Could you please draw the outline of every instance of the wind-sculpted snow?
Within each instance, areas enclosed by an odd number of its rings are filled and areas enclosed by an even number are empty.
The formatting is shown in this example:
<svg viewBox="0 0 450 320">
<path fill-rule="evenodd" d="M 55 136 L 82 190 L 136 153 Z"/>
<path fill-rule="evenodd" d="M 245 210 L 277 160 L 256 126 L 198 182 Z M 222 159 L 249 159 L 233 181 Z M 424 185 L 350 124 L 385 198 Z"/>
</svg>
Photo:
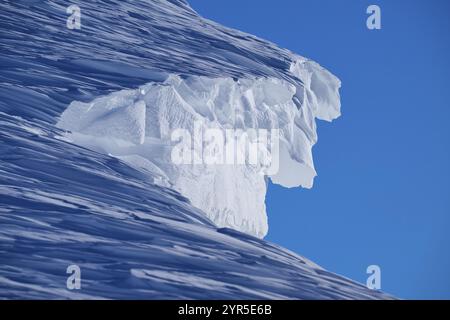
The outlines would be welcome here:
<svg viewBox="0 0 450 320">
<path fill-rule="evenodd" d="M 0 113 L 0 202 L 0 298 L 58 298 L 187 299 L 234 299 L 238 298 L 257 299 L 355 299 L 390 298 L 383 294 L 326 271 L 306 259 L 272 244 L 230 229 L 217 229 L 205 218 L 203 213 L 188 204 L 185 198 L 167 188 L 156 185 L 151 174 L 131 168 L 120 160 L 79 147 L 65 141 L 61 131 L 48 128 L 47 123 L 31 122 Z M 81 290 L 66 290 L 67 267 L 74 264 L 81 268 Z"/>
<path fill-rule="evenodd" d="M 57 125 L 74 133 L 69 137 L 72 141 L 98 151 L 116 156 L 131 164 L 158 173 L 169 184 L 189 199 L 194 206 L 202 209 L 217 226 L 228 227 L 263 238 L 268 230 L 265 202 L 266 190 L 266 175 L 276 183 L 289 187 L 302 186 L 311 188 L 315 174 L 311 150 L 316 141 L 315 118 L 318 113 L 330 120 L 339 114 L 338 101 L 328 103 L 318 102 L 321 97 L 326 98 L 336 93 L 338 83 L 331 74 L 328 79 L 315 79 L 328 72 L 313 69 L 315 85 L 322 84 L 325 90 L 331 88 L 332 93 L 320 92 L 321 96 L 317 98 L 307 63 L 296 68 L 298 75 L 303 76 L 305 85 L 300 87 L 301 91 L 287 81 L 274 78 L 248 78 L 240 79 L 193 76 L 182 79 L 177 76 L 171 76 L 162 83 L 151 83 L 134 90 L 124 90 L 96 99 L 89 103 L 73 102 L 63 113 Z M 230 129 L 240 129 L 241 136 L 251 130 L 267 130 L 271 144 L 261 151 L 270 159 L 270 170 L 262 170 L 263 162 L 251 165 L 220 162 L 208 163 L 202 161 L 208 151 L 218 144 L 214 139 L 198 139 L 206 134 L 200 131 L 212 129 L 224 132 Z M 173 163 L 172 154 L 178 143 L 172 136 L 179 128 L 189 132 L 188 149 L 194 144 L 200 144 L 195 156 L 202 163 Z"/>
<path fill-rule="evenodd" d="M 70 1 L 81 8 L 81 30 L 66 29 L 66 0 L 5 0 L 0 4 L 0 298 L 35 298 L 214 299 L 280 299 L 384 299 L 388 296 L 326 271 L 306 259 L 277 246 L 238 231 L 217 226 L 228 226 L 262 237 L 266 230 L 264 206 L 265 183 L 260 179 L 254 185 L 254 197 L 246 204 L 238 201 L 232 212 L 233 222 L 221 211 L 217 217 L 207 211 L 211 208 L 227 208 L 235 194 L 224 192 L 257 180 L 242 180 L 243 173 L 217 171 L 212 175 L 232 183 L 231 188 L 211 189 L 216 198 L 212 207 L 195 198 L 195 189 L 209 182 L 206 173 L 200 186 L 186 178 L 195 171 L 169 170 L 160 150 L 175 122 L 162 123 L 168 119 L 177 120 L 180 128 L 192 126 L 190 116 L 225 127 L 230 125 L 228 115 L 244 113 L 243 127 L 273 128 L 275 122 L 283 133 L 279 175 L 271 175 L 272 181 L 288 186 L 301 185 L 308 187 L 315 173 L 310 150 L 316 140 L 315 119 L 331 120 L 339 116 L 339 80 L 315 63 L 253 36 L 221 26 L 198 16 L 184 0 L 108 0 Z M 81 269 L 81 290 L 66 289 L 68 265 L 78 265 Z M 227 92 L 231 88 L 250 101 L 246 92 L 253 94 L 254 104 L 240 105 L 236 99 L 224 110 L 223 97 L 232 98 Z M 179 95 L 170 105 L 164 92 L 171 90 Z M 179 101 L 191 110 L 180 114 Z M 209 95 L 219 87 L 220 99 Z M 158 157 L 147 154 L 156 150 Z"/>
</svg>

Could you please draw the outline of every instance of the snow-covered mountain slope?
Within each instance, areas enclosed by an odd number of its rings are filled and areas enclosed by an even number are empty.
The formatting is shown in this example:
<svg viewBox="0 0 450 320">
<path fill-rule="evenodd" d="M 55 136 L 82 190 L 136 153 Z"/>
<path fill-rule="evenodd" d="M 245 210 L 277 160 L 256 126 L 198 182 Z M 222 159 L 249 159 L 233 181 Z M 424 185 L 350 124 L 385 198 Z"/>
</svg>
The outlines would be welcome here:
<svg viewBox="0 0 450 320">
<path fill-rule="evenodd" d="M 266 177 L 247 168 L 176 166 L 168 161 L 166 149 L 171 146 L 168 136 L 173 129 L 191 129 L 198 119 L 207 128 L 280 129 L 280 171 L 269 175 L 274 182 L 287 186 L 310 186 L 315 173 L 310 149 L 316 141 L 315 118 L 331 120 L 339 116 L 339 80 L 315 63 L 253 36 L 223 27 L 200 17 L 182 0 L 111 0 L 70 1 L 81 8 L 81 30 L 66 29 L 67 2 L 61 0 L 43 1 L 7 0 L 0 3 L 0 292 L 2 298 L 386 298 L 389 297 L 326 271 L 305 259 L 276 246 L 227 227 L 261 237 L 267 232 L 264 198 Z M 66 290 L 66 267 L 72 264 L 80 265 L 82 272 L 82 290 Z"/>
<path fill-rule="evenodd" d="M 169 189 L 154 184 L 152 175 L 132 168 L 120 160 L 85 149 L 64 141 L 62 130 L 48 128 L 46 123 L 28 121 L 2 113 L 0 119 L 0 191 L 0 298 L 105 298 L 170 299 L 189 298 L 234 299 L 238 298 L 255 299 L 366 299 L 389 298 L 383 294 L 326 271 L 306 259 L 275 245 L 227 228 L 217 229 L 205 218 L 203 213 L 188 204 L 187 200 Z M 81 290 L 66 290 L 66 268 L 74 263 L 81 268 Z"/>
</svg>

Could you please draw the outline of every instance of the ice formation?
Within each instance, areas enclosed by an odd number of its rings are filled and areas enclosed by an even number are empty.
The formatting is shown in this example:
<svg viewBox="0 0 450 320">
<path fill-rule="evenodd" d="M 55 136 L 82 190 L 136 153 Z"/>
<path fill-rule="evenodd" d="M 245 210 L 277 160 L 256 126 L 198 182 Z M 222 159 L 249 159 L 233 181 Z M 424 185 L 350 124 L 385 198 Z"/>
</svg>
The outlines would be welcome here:
<svg viewBox="0 0 450 320">
<path fill-rule="evenodd" d="M 291 67 L 292 76 L 298 79 L 297 83 L 271 77 L 251 77 L 236 79 L 229 77 L 215 78 L 203 76 L 182 77 L 170 74 L 164 82 L 152 82 L 133 90 L 123 90 L 95 99 L 88 103 L 73 101 L 62 115 L 57 126 L 73 133 L 69 136 L 74 142 L 119 158 L 132 165 L 149 171 L 159 178 L 158 183 L 171 186 L 189 199 L 193 205 L 203 210 L 218 227 L 229 227 L 262 238 L 267 234 L 268 226 L 265 204 L 267 175 L 261 174 L 259 166 L 196 163 L 184 164 L 174 164 L 170 157 L 175 143 L 171 134 L 180 127 L 195 135 L 195 124 L 200 123 L 205 128 L 250 130 L 255 129 L 279 129 L 279 170 L 268 176 L 274 183 L 287 187 L 312 187 L 315 172 L 311 149 L 317 140 L 315 119 L 332 120 L 340 115 L 339 87 L 341 81 L 314 62 L 299 57 Z M 208 145 L 208 141 L 202 141 L 202 151 Z"/>
</svg>

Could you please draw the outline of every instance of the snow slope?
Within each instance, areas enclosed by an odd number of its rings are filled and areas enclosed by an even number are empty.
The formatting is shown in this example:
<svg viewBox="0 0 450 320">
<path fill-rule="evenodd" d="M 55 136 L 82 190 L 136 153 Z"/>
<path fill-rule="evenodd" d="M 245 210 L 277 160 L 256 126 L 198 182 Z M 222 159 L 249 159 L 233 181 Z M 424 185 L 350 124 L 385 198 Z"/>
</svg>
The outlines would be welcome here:
<svg viewBox="0 0 450 320">
<path fill-rule="evenodd" d="M 182 0 L 112 0 L 71 1 L 81 7 L 82 30 L 66 29 L 66 1 L 7 1 L 0 2 L 0 269 L 0 297 L 5 298 L 288 298 L 326 299 L 390 298 L 326 271 L 306 259 L 252 236 L 225 227 L 230 227 L 260 237 L 266 233 L 267 225 L 264 206 L 265 179 L 247 172 L 226 172 L 216 168 L 210 173 L 192 168 L 181 169 L 167 164 L 164 151 L 171 126 L 190 127 L 194 116 L 210 126 L 234 126 L 241 119 L 240 126 L 271 128 L 275 123 L 282 131 L 282 154 L 279 174 L 270 177 L 274 182 L 287 186 L 302 185 L 309 188 L 315 173 L 310 148 L 316 141 L 315 118 L 331 120 L 339 115 L 339 81 L 317 64 L 248 34 L 226 28 L 200 17 Z M 72 264 L 80 265 L 82 272 L 82 290 L 66 290 L 66 267 Z M 233 183 L 244 183 L 247 200 L 234 193 Z M 201 193 L 218 177 L 218 182 L 206 197 Z M 224 105 L 233 107 L 228 114 Z M 214 195 L 212 202 L 204 201 Z"/>
<path fill-rule="evenodd" d="M 227 228 L 218 229 L 176 192 L 153 183 L 153 176 L 147 172 L 134 169 L 118 159 L 82 148 L 65 141 L 62 131 L 37 121 L 30 122 L 4 113 L 0 113 L 0 239 L 0 298 L 17 299 L 234 299 L 385 299 L 389 296 L 331 273 L 304 258 L 275 245 Z M 74 263 L 81 268 L 81 290 L 66 290 L 66 268 Z"/>
</svg>

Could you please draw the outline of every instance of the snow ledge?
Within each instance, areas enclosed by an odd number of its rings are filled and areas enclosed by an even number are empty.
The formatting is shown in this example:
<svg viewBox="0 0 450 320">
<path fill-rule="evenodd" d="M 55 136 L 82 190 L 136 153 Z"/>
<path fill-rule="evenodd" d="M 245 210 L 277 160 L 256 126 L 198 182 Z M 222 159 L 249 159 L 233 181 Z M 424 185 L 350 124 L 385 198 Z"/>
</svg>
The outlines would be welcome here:
<svg viewBox="0 0 450 320">
<path fill-rule="evenodd" d="M 330 121 L 340 116 L 339 79 L 316 63 L 300 57 L 289 69 L 295 81 L 289 81 L 276 78 L 260 77 L 238 79 L 192 76 L 183 78 L 177 75 L 171 75 L 161 82 L 152 82 L 135 89 L 116 92 L 95 99 L 89 103 L 73 101 L 61 116 L 57 126 L 72 132 L 67 135 L 74 143 L 117 157 L 133 166 L 152 173 L 156 183 L 171 187 L 189 199 L 193 205 L 201 209 L 219 227 L 229 227 L 262 238 L 267 234 L 268 228 L 265 201 L 267 178 L 282 186 L 311 188 L 316 174 L 311 150 L 317 139 L 315 118 Z M 262 175 L 258 166 L 189 164 L 174 164 L 170 156 L 175 143 L 171 137 L 174 130 L 185 129 L 194 134 L 196 123 L 201 123 L 203 128 L 248 130 L 255 129 L 279 129 L 279 169 L 276 174 Z"/>
</svg>

